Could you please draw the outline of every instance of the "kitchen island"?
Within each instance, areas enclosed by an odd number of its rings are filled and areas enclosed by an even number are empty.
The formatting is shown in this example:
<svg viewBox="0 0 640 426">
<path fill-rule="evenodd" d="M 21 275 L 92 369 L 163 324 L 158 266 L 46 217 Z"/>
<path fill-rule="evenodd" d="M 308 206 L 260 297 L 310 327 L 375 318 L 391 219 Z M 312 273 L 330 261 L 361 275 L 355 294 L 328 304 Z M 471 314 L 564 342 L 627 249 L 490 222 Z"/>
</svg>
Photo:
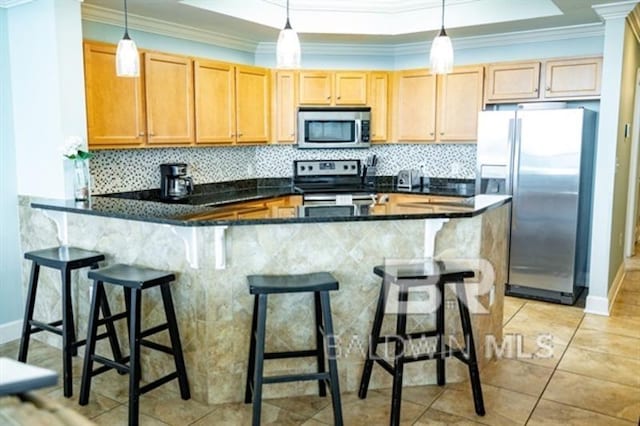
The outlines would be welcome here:
<svg viewBox="0 0 640 426">
<path fill-rule="evenodd" d="M 389 188 L 377 188 L 368 207 L 348 214 L 306 217 L 300 198 L 290 186 L 274 185 L 268 187 L 235 189 L 203 204 L 166 204 L 129 196 L 93 197 L 90 203 L 77 203 L 71 200 L 21 199 L 22 249 L 28 251 L 63 244 L 104 252 L 108 263 L 127 263 L 177 272 L 178 279 L 172 286 L 193 397 L 209 404 L 243 400 L 252 303 L 246 284 L 246 275 L 299 273 L 330 270 L 340 282 L 340 290 L 331 294 L 335 329 L 338 336 L 338 362 L 343 392 L 357 391 L 380 282 L 372 272 L 374 266 L 393 259 L 411 260 L 433 257 L 466 261 L 475 269 L 482 270 L 481 283 L 468 286 L 476 293 L 473 322 L 480 363 L 485 364 L 485 341 L 501 339 L 502 299 L 507 269 L 509 197 L 484 195 L 454 200 L 439 198 L 423 191 L 398 193 Z M 314 346 L 312 297 L 303 293 L 270 298 L 270 306 L 279 307 L 270 312 L 267 334 L 267 351 L 282 351 Z M 35 310 L 43 320 L 53 320 L 59 316 L 59 276 L 46 270 L 41 273 L 40 297 Z M 85 335 L 90 284 L 84 271 L 73 276 L 77 331 L 79 336 Z M 435 362 L 423 362 L 406 366 L 405 384 L 435 383 Z M 148 353 L 142 358 L 143 378 L 152 378 L 171 371 L 171 362 L 164 354 Z M 267 374 L 315 369 L 315 359 L 269 360 L 264 367 Z M 312 394 L 318 389 L 313 382 L 266 386 L 265 397 Z M 143 306 L 145 328 L 164 321 L 156 307 L 160 295 L 149 296 Z M 454 359 L 447 361 L 449 381 L 460 381 L 467 377 L 466 367 Z M 452 336 L 460 332 L 456 311 L 447 309 L 447 326 Z M 371 388 L 390 387 L 390 376 L 374 371 Z M 433 314 L 415 315 L 411 327 L 434 323 Z M 29 264 L 23 262 L 23 281 L 26 286 Z M 59 339 L 39 335 L 52 345 L 59 345 Z M 119 294 L 112 293 L 114 307 L 120 306 Z M 433 296 L 423 290 L 419 297 L 426 298 Z"/>
</svg>

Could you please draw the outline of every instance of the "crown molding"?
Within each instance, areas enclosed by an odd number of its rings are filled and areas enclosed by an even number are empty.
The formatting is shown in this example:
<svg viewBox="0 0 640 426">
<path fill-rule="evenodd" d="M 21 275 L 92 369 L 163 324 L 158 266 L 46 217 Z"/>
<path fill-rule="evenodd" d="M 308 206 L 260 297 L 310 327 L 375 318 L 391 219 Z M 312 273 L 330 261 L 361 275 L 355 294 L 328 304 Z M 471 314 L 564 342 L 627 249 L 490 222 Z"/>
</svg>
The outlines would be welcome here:
<svg viewBox="0 0 640 426">
<path fill-rule="evenodd" d="M 440 9 L 442 6 L 441 0 L 397 0 L 386 2 L 381 2 L 372 7 L 371 0 L 351 0 L 347 3 L 342 0 L 323 0 L 321 3 L 316 0 L 296 0 L 295 4 L 290 5 L 290 10 L 303 11 L 325 11 L 329 10 L 342 12 L 371 13 L 398 14 L 422 10 Z M 478 0 L 449 0 L 445 7 L 452 7 L 458 5 L 473 2 Z M 286 6 L 286 0 L 263 0 L 263 2 L 285 8 Z"/>
<path fill-rule="evenodd" d="M 28 3 L 34 1 L 32 0 L 0 0 L 0 8 L 8 8 Z"/>
<path fill-rule="evenodd" d="M 461 38 L 451 38 L 455 49 L 470 49 L 528 43 L 534 43 L 603 36 L 604 32 L 604 24 L 597 23 L 574 26 L 507 33 Z M 302 43 L 303 53 L 315 55 L 364 56 L 380 55 L 384 56 L 420 54 L 429 50 L 431 45 L 431 39 L 420 42 L 393 44 L 374 44 L 334 43 Z M 276 43 L 270 42 L 258 43 L 256 54 L 275 54 Z"/>
<path fill-rule="evenodd" d="M 639 2 L 636 0 L 628 0 L 614 3 L 594 5 L 592 7 L 598 16 L 600 16 L 604 20 L 626 18 L 629 14 L 636 6 Z"/>
<path fill-rule="evenodd" d="M 256 50 L 257 42 L 216 32 L 183 25 L 171 22 L 135 15 L 128 13 L 128 27 L 131 29 L 172 37 L 211 44 L 253 53 Z M 89 21 L 122 27 L 124 20 L 124 13 L 122 12 L 87 4 L 82 4 L 82 19 Z"/>
<path fill-rule="evenodd" d="M 627 17 L 627 22 L 628 22 L 633 33 L 639 44 L 640 42 L 640 7 L 636 6 Z"/>
</svg>

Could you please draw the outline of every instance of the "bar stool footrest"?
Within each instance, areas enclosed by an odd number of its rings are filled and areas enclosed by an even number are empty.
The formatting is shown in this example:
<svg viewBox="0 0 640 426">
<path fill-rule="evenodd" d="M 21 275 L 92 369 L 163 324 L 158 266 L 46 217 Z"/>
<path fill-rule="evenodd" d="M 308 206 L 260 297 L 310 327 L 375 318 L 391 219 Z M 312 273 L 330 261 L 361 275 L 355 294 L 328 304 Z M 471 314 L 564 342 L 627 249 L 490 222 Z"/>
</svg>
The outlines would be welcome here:
<svg viewBox="0 0 640 426">
<path fill-rule="evenodd" d="M 166 353 L 173 356 L 174 352 L 172 348 L 152 341 L 146 340 L 140 340 L 140 345 L 145 347 Z"/>
<path fill-rule="evenodd" d="M 317 373 L 297 374 L 274 376 L 267 376 L 263 378 L 263 384 L 281 383 L 297 381 L 318 381 L 322 380 L 327 381 L 331 378 L 328 372 L 323 373 Z"/>
<path fill-rule="evenodd" d="M 316 357 L 319 351 L 316 350 L 302 350 L 298 351 L 274 352 L 264 353 L 264 359 L 281 359 L 285 358 L 306 357 Z"/>
<path fill-rule="evenodd" d="M 140 332 L 140 337 L 143 338 L 148 337 L 155 334 L 165 330 L 168 330 L 169 326 L 168 322 L 163 324 L 159 325 Z"/>
<path fill-rule="evenodd" d="M 94 362 L 97 362 L 102 364 L 110 369 L 115 369 L 120 372 L 130 372 L 129 366 L 123 363 L 128 361 L 129 357 L 123 357 L 122 362 L 118 362 L 98 355 L 93 355 L 92 358 Z"/>
<path fill-rule="evenodd" d="M 57 327 L 62 325 L 62 320 L 58 320 L 50 323 L 46 323 L 36 320 L 29 320 L 29 324 L 33 327 L 30 332 L 31 334 L 36 333 L 42 331 L 48 331 L 56 334 L 62 336 L 63 332 L 62 329 Z"/>
<path fill-rule="evenodd" d="M 171 373 L 143 386 L 139 390 L 140 394 L 144 394 L 170 381 L 178 378 L 178 372 L 173 372 L 175 373 Z"/>
</svg>

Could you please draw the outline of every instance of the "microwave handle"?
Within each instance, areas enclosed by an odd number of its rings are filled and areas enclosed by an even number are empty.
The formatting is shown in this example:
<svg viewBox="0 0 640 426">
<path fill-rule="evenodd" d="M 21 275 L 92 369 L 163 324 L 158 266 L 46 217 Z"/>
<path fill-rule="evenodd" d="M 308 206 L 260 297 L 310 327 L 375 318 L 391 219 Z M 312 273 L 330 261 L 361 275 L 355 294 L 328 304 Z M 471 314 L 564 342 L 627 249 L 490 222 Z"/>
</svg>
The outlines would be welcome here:
<svg viewBox="0 0 640 426">
<path fill-rule="evenodd" d="M 355 122 L 355 142 L 361 142 L 361 132 L 362 120 L 358 119 L 356 119 Z"/>
</svg>

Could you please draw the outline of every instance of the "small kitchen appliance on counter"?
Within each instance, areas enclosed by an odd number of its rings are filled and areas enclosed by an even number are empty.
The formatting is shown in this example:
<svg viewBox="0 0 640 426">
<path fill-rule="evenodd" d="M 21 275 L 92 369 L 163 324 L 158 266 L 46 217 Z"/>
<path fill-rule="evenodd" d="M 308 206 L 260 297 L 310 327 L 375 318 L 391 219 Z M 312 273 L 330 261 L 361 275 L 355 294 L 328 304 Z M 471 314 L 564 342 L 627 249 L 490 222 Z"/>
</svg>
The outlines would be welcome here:
<svg viewBox="0 0 640 426">
<path fill-rule="evenodd" d="M 170 201 L 175 202 L 185 200 L 193 191 L 193 182 L 191 177 L 187 176 L 187 163 L 167 163 L 160 165 L 161 185 L 160 197 L 162 201 Z"/>
<path fill-rule="evenodd" d="M 397 179 L 397 189 L 401 191 L 410 191 L 414 188 L 421 187 L 422 183 L 422 171 L 415 169 L 409 169 L 405 170 L 401 170 L 398 174 Z"/>
</svg>

